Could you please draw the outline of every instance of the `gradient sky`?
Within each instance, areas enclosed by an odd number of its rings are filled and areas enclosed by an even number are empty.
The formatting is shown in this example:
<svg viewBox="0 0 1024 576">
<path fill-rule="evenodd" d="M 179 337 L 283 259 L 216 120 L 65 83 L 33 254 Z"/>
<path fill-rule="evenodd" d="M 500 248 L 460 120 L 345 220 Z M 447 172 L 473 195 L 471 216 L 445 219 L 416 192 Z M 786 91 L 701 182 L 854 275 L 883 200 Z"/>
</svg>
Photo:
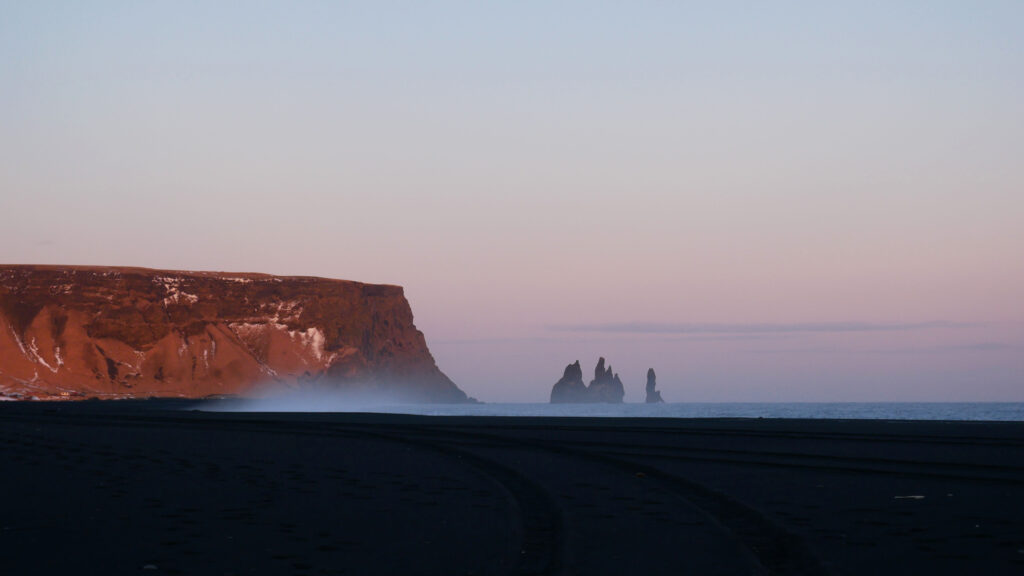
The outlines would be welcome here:
<svg viewBox="0 0 1024 576">
<path fill-rule="evenodd" d="M 120 265 L 312 275 L 403 285 L 441 368 L 470 394 L 487 401 L 544 401 L 566 364 L 580 358 L 587 375 L 600 354 L 606 356 L 627 385 L 627 401 L 640 401 L 647 366 L 654 366 L 668 401 L 769 401 L 1024 400 L 1024 2 L 1000 2 L 677 2 L 0 2 L 0 262 Z"/>
</svg>

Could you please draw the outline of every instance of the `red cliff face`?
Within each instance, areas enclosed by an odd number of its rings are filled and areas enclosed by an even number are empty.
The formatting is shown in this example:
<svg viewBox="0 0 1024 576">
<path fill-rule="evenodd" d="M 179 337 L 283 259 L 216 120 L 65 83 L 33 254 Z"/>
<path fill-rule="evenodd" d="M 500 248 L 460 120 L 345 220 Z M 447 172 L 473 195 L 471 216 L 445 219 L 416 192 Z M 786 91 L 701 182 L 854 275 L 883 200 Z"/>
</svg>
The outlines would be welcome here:
<svg viewBox="0 0 1024 576">
<path fill-rule="evenodd" d="M 31 266 L 0 266 L 0 398 L 60 398 L 201 397 L 216 394 L 243 394 L 261 384 L 334 387 L 399 392 L 412 399 L 446 402 L 464 401 L 467 397 L 437 367 L 421 332 L 414 327 L 412 312 L 401 287 L 307 277 L 280 277 L 258 274 L 164 271 L 132 268 Z"/>
</svg>

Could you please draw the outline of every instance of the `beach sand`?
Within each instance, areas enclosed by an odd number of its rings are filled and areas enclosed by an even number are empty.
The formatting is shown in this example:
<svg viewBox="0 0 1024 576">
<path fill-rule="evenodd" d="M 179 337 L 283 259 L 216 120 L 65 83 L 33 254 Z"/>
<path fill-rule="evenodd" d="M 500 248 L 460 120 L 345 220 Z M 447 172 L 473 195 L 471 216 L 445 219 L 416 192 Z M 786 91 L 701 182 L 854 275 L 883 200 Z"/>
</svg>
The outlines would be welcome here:
<svg viewBox="0 0 1024 576">
<path fill-rule="evenodd" d="M 1024 574 L 1024 423 L 723 419 L 673 420 L 657 419 L 426 417 L 393 415 L 218 413 L 182 410 L 183 402 L 0 403 L 0 574 L 440 574 Z"/>
</svg>

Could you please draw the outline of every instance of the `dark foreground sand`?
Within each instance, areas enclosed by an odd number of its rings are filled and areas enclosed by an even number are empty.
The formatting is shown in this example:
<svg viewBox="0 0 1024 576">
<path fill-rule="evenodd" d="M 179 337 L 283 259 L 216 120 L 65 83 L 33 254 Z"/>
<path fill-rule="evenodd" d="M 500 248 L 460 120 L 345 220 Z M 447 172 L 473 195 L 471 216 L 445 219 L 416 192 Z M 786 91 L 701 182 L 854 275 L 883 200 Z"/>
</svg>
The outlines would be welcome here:
<svg viewBox="0 0 1024 576">
<path fill-rule="evenodd" d="M 0 575 L 41 574 L 617 574 L 1024 574 L 1024 423 L 759 420 L 516 419 L 334 414 L 234 414 L 180 411 L 182 404 L 160 402 L 0 405 Z"/>
</svg>

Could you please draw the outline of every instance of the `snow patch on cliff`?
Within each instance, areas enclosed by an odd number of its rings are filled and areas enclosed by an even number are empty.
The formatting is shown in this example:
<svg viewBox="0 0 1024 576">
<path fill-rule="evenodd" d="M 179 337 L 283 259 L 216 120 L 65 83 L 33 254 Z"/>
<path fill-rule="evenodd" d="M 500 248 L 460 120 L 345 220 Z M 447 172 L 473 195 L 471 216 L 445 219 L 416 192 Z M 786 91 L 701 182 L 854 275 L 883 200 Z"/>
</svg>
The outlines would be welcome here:
<svg viewBox="0 0 1024 576">
<path fill-rule="evenodd" d="M 267 332 L 271 326 L 280 330 L 287 330 L 286 326 L 282 324 L 241 322 L 228 324 L 229 329 L 249 351 L 258 363 L 261 370 L 272 376 L 277 377 L 278 373 L 267 365 L 257 354 L 250 345 L 250 341 L 255 338 L 258 338 Z"/>
<path fill-rule="evenodd" d="M 163 305 L 166 307 L 171 304 L 178 304 L 184 301 L 190 305 L 199 302 L 199 296 L 189 293 L 181 289 L 181 279 L 176 277 L 164 276 L 152 278 L 153 283 L 162 286 L 167 296 L 163 300 Z"/>
<path fill-rule="evenodd" d="M 163 303 L 165 307 L 171 304 L 178 304 L 184 301 L 191 305 L 197 303 L 199 300 L 199 296 L 185 292 L 176 288 L 168 289 L 168 296 L 163 299 Z"/>
<path fill-rule="evenodd" d="M 57 373 L 59 366 L 63 364 L 58 355 L 58 367 L 52 366 L 40 355 L 36 339 L 34 336 L 29 343 L 29 351 L 32 357 L 33 355 L 36 362 L 41 364 L 52 372 Z"/>
<path fill-rule="evenodd" d="M 269 318 L 269 322 L 276 325 L 283 325 L 283 323 L 297 323 L 304 310 L 300 301 L 292 300 L 287 301 L 278 301 L 273 318 Z"/>
<path fill-rule="evenodd" d="M 19 347 L 23 355 L 28 356 L 28 352 L 27 352 L 22 340 L 15 330 L 14 327 L 9 325 L 9 329 L 12 335 Z"/>
<path fill-rule="evenodd" d="M 54 285 L 50 287 L 49 291 L 51 295 L 64 295 L 69 294 L 73 291 L 74 284 L 60 284 Z"/>
<path fill-rule="evenodd" d="M 262 323 L 249 322 L 231 323 L 228 327 L 242 340 L 260 337 L 270 330 L 275 330 L 287 333 L 292 341 L 297 343 L 303 349 L 309 352 L 318 360 L 324 360 L 326 337 L 322 330 L 316 327 L 310 327 L 304 330 L 289 330 L 288 325 L 279 321 L 279 315 Z"/>
<path fill-rule="evenodd" d="M 324 333 L 319 328 L 311 327 L 303 331 L 295 330 L 288 332 L 293 341 L 297 339 L 302 347 L 311 351 L 317 360 L 323 360 L 324 353 L 325 337 Z"/>
</svg>

